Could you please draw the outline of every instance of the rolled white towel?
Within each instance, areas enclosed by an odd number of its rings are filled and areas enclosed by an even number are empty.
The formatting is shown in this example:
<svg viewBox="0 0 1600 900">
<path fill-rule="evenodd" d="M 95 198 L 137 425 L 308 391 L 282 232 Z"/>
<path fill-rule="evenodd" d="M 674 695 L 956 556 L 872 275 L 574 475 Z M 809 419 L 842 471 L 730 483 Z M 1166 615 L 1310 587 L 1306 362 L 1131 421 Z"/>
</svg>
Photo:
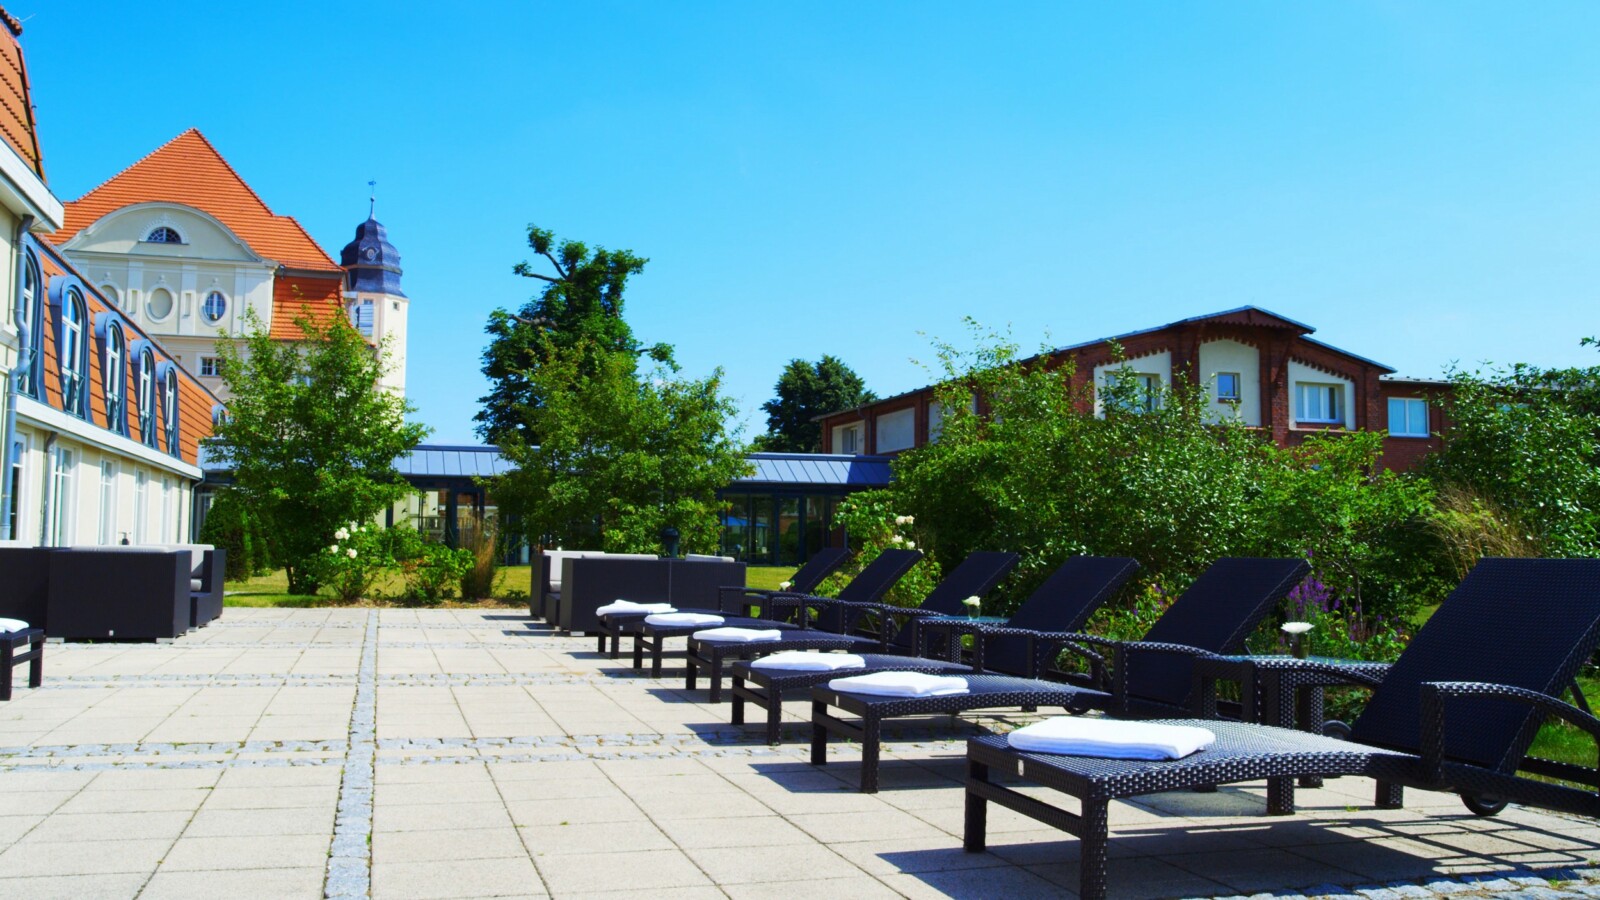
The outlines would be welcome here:
<svg viewBox="0 0 1600 900">
<path fill-rule="evenodd" d="M 662 613 L 649 615 L 644 619 L 647 624 L 666 627 L 701 626 L 715 626 L 723 624 L 725 620 L 722 616 L 708 614 L 690 613 L 678 613 Z"/>
<path fill-rule="evenodd" d="M 1183 758 L 1209 746 L 1215 741 L 1215 733 L 1200 727 L 1070 716 L 1062 716 L 1044 720 L 1013 731 L 1008 736 L 1009 746 L 1023 751 L 1118 759 L 1147 760 L 1170 760 Z"/>
<path fill-rule="evenodd" d="M 28 623 L 19 619 L 9 618 L 0 618 L 0 633 L 14 632 L 26 630 L 30 627 Z"/>
<path fill-rule="evenodd" d="M 656 614 L 677 612 L 675 608 L 669 603 L 637 603 L 620 599 L 612 603 L 598 608 L 595 614 L 602 616 L 617 614 Z"/>
<path fill-rule="evenodd" d="M 777 629 L 756 629 L 733 627 L 720 627 L 694 632 L 691 637 L 697 640 L 728 641 L 732 642 L 751 643 L 781 640 L 782 632 Z"/>
<path fill-rule="evenodd" d="M 865 660 L 860 655 L 798 651 L 784 651 L 759 658 L 751 663 L 753 668 L 781 671 L 813 672 L 822 671 L 834 671 L 865 668 Z"/>
<path fill-rule="evenodd" d="M 964 694 L 970 690 L 965 679 L 959 677 L 939 676 L 914 672 L 878 672 L 830 680 L 829 688 L 833 690 L 882 696 L 915 698 Z"/>
</svg>

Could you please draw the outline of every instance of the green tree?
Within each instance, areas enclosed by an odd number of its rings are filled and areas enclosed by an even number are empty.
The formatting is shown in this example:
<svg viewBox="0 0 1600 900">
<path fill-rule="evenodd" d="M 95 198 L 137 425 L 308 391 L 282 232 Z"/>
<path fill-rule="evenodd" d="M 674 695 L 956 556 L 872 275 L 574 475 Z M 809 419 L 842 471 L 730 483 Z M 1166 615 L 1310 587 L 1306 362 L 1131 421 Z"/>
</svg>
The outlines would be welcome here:
<svg viewBox="0 0 1600 900">
<path fill-rule="evenodd" d="M 534 375 L 553 353 L 584 345 L 592 350 L 587 357 L 598 362 L 606 353 L 623 353 L 628 360 L 644 354 L 660 362 L 671 362 L 669 346 L 640 347 L 623 317 L 624 295 L 629 277 L 640 273 L 648 260 L 625 250 L 590 249 L 579 241 L 557 241 L 552 231 L 529 225 L 526 242 L 550 269 L 549 273 L 536 271 L 534 262 L 522 261 L 512 268 L 518 275 L 543 282 L 543 290 L 515 313 L 497 309 L 491 315 L 485 331 L 492 337 L 482 356 L 482 370 L 493 386 L 475 417 L 480 435 L 490 442 L 505 444 L 508 433 L 517 432 L 525 443 L 537 443 L 540 438 L 525 412 L 542 403 L 544 386 Z M 585 368 L 584 375 L 594 375 L 597 369 Z"/>
<path fill-rule="evenodd" d="M 220 374 L 232 395 L 227 419 L 216 426 L 213 452 L 233 471 L 238 498 L 271 537 L 272 549 L 288 573 L 290 592 L 309 595 L 319 589 L 317 555 L 333 543 L 333 532 L 350 523 L 367 521 L 411 490 L 394 466 L 394 460 L 420 442 L 429 430 L 423 425 L 404 421 L 411 407 L 401 396 L 381 386 L 382 356 L 340 316 L 323 325 L 306 319 L 296 320 L 303 338 L 289 343 L 272 339 L 260 321 L 251 316 L 244 348 L 219 340 Z"/>
<path fill-rule="evenodd" d="M 822 446 L 821 423 L 814 419 L 819 416 L 856 407 L 876 400 L 875 395 L 866 389 L 862 378 L 842 361 L 832 355 L 824 355 L 818 362 L 812 363 L 798 359 L 791 360 L 776 382 L 774 398 L 764 403 L 762 408 L 767 414 L 767 433 L 756 438 L 752 446 L 759 450 L 786 452 L 818 452 Z"/>
<path fill-rule="evenodd" d="M 528 534 L 567 547 L 589 546 L 619 552 L 648 552 L 660 549 L 662 528 L 677 527 L 685 551 L 710 551 L 718 545 L 718 490 L 750 468 L 727 424 L 736 406 L 721 393 L 721 370 L 704 379 L 685 379 L 665 365 L 640 378 L 633 355 L 583 343 L 559 348 L 554 336 L 545 336 L 539 352 L 542 364 L 524 374 L 529 396 L 538 400 L 516 407 L 518 425 L 500 449 L 517 467 L 492 486 L 502 505 L 518 512 Z M 524 432 L 541 435 L 537 445 L 523 441 Z"/>
<path fill-rule="evenodd" d="M 1445 406 L 1448 422 L 1441 450 L 1427 459 L 1422 469 L 1441 486 L 1464 492 L 1490 511 L 1490 517 L 1507 519 L 1532 549 L 1547 556 L 1591 556 L 1600 554 L 1600 403 L 1596 403 L 1596 371 L 1579 369 L 1546 371 L 1519 365 L 1506 370 L 1452 373 L 1452 391 Z"/>
</svg>

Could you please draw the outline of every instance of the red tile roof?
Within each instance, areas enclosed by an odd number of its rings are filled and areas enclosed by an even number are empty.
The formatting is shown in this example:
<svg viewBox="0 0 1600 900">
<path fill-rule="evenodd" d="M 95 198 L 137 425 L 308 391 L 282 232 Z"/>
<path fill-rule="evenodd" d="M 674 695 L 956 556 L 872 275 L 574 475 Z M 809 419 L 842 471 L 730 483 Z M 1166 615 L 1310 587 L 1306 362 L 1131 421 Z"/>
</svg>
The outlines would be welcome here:
<svg viewBox="0 0 1600 900">
<path fill-rule="evenodd" d="M 282 340 L 303 340 L 305 336 L 297 324 L 297 319 L 306 318 L 322 326 L 342 314 L 343 304 L 341 295 L 343 281 L 339 278 L 279 275 L 273 283 L 273 307 L 269 334 L 272 338 Z"/>
<path fill-rule="evenodd" d="M 37 128 L 22 49 L 17 39 L 22 31 L 21 25 L 3 9 L 0 9 L 0 20 L 6 27 L 0 31 L 0 136 L 34 173 L 43 179 L 42 156 L 38 141 Z"/>
<path fill-rule="evenodd" d="M 198 130 L 191 128 L 73 202 L 65 203 L 65 226 L 49 238 L 59 246 L 108 213 L 134 204 L 165 201 L 187 205 L 209 213 L 230 228 L 258 254 L 289 268 L 318 271 L 343 272 L 293 217 L 276 215 Z"/>
</svg>

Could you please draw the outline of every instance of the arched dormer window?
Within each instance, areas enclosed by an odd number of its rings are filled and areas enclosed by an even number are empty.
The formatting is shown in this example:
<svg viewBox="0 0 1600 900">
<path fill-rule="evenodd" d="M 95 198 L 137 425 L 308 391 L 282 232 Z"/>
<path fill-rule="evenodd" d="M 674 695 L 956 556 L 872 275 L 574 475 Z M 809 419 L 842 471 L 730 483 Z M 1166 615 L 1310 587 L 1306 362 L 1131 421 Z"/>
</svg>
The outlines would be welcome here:
<svg viewBox="0 0 1600 900">
<path fill-rule="evenodd" d="M 17 297 L 14 318 L 20 332 L 22 356 L 18 388 L 24 394 L 37 397 L 42 345 L 39 326 L 42 321 L 41 288 L 42 281 L 38 261 L 33 252 L 25 252 L 23 277 Z"/>
<path fill-rule="evenodd" d="M 152 229 L 146 236 L 144 240 L 149 243 L 180 244 L 185 243 L 177 230 L 169 226 L 159 226 Z"/>
<path fill-rule="evenodd" d="M 122 323 L 115 314 L 108 313 L 100 315 L 98 331 L 101 350 L 102 390 L 105 406 L 106 421 L 108 429 L 120 435 L 127 435 L 126 397 L 127 391 L 128 345 Z"/>
<path fill-rule="evenodd" d="M 179 455 L 179 383 L 176 366 L 171 363 L 165 363 L 161 378 L 162 388 L 161 392 L 163 405 L 162 413 L 166 446 L 166 451 L 175 456 Z"/>
<path fill-rule="evenodd" d="M 137 410 L 141 442 L 154 448 L 157 444 L 156 433 L 156 391 L 157 387 L 156 364 L 153 352 L 147 344 L 137 351 Z"/>
<path fill-rule="evenodd" d="M 51 303 L 57 309 L 56 349 L 62 411 L 87 419 L 89 332 L 87 310 L 81 286 L 73 279 L 59 276 L 51 281 Z"/>
<path fill-rule="evenodd" d="M 219 426 L 227 423 L 232 419 L 225 405 L 219 403 L 213 406 L 212 415 L 212 420 L 213 426 Z"/>
</svg>

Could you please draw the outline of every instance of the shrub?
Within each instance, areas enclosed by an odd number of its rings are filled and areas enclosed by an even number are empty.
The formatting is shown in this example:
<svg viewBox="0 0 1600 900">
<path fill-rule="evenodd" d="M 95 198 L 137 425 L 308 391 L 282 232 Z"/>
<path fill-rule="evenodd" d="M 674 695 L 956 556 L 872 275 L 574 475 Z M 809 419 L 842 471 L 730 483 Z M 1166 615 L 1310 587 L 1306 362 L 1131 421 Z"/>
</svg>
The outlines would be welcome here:
<svg viewBox="0 0 1600 900">
<path fill-rule="evenodd" d="M 265 567 L 265 559 L 258 560 L 258 547 L 261 552 L 259 557 L 264 557 L 265 546 L 256 533 L 256 523 L 247 507 L 233 491 L 225 489 L 219 491 L 208 512 L 201 530 L 200 540 L 227 551 L 225 579 L 232 581 L 244 580 Z"/>
<path fill-rule="evenodd" d="M 400 564 L 408 586 L 403 600 L 414 605 L 436 605 L 454 596 L 457 587 L 472 565 L 472 554 L 463 548 L 452 548 L 440 543 L 423 542 L 418 544 L 414 555 Z"/>
<path fill-rule="evenodd" d="M 853 557 L 819 586 L 818 593 L 824 596 L 834 596 L 858 573 L 888 549 L 919 549 L 914 517 L 897 515 L 892 511 L 894 498 L 889 491 L 873 490 L 853 494 L 840 503 L 836 510 L 835 523 L 845 528 L 856 550 Z M 941 566 L 930 557 L 924 557 L 892 587 L 884 597 L 884 602 L 907 607 L 919 605 L 941 578 Z"/>
<path fill-rule="evenodd" d="M 333 532 L 331 541 L 315 559 L 313 576 L 342 602 L 350 603 L 368 597 L 376 578 L 386 569 L 394 566 L 390 537 L 384 530 L 370 524 L 351 523 Z"/>
</svg>

